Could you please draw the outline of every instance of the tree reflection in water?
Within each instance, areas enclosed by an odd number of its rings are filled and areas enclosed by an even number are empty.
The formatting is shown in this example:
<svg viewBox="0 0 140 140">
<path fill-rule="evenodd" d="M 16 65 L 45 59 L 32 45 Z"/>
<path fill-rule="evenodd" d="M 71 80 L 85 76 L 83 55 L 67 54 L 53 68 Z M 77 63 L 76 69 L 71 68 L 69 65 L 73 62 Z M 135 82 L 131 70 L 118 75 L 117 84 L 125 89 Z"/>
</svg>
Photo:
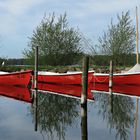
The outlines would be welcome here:
<svg viewBox="0 0 140 140">
<path fill-rule="evenodd" d="M 99 109 L 99 115 L 102 115 L 103 119 L 103 120 L 107 121 L 108 127 L 109 125 L 110 132 L 111 134 L 112 129 L 115 129 L 116 131 L 116 138 L 124 139 L 124 140 L 128 139 L 128 137 L 130 133 L 130 128 L 133 127 L 134 121 L 134 111 L 135 107 L 132 98 L 131 98 L 127 96 L 114 95 L 112 96 L 108 94 L 102 93 L 97 93 L 95 94 L 94 95 L 95 101 L 98 101 Z M 110 98 L 114 101 L 112 101 L 110 103 Z M 112 102 L 112 105 L 111 103 Z M 111 111 L 112 110 L 114 111 Z"/>
<path fill-rule="evenodd" d="M 46 135 L 52 139 L 54 139 L 54 136 L 56 132 L 58 138 L 61 139 L 65 140 L 65 135 L 66 127 L 68 126 L 72 126 L 73 123 L 76 122 L 76 119 L 79 114 L 79 107 L 80 103 L 79 100 L 66 97 L 64 97 L 57 95 L 47 94 L 43 93 L 39 93 L 37 96 L 38 100 L 37 117 L 38 122 L 38 127 L 41 133 Z M 32 106 L 31 111 L 31 113 L 34 117 L 34 109 Z"/>
</svg>

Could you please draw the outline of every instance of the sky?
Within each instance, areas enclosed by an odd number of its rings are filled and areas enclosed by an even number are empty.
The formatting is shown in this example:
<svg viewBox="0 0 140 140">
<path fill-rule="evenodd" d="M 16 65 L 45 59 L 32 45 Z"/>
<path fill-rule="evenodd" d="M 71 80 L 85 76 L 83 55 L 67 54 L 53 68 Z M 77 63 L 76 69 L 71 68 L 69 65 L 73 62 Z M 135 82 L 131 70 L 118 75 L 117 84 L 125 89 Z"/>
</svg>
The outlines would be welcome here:
<svg viewBox="0 0 140 140">
<path fill-rule="evenodd" d="M 135 11 L 136 5 L 138 8 L 138 15 L 140 16 L 140 0 L 83 0 L 0 0 L 0 57 L 9 58 L 23 58 L 23 49 L 28 48 L 28 44 L 30 41 L 30 37 L 32 36 L 33 32 L 40 23 L 46 13 L 46 16 L 48 16 L 54 12 L 57 18 L 61 14 L 67 13 L 67 18 L 69 23 L 69 27 L 79 28 L 80 32 L 88 39 L 91 39 L 93 43 L 97 43 L 99 36 L 102 36 L 103 32 L 108 30 L 107 29 L 110 24 L 112 18 L 115 25 L 116 18 L 119 13 L 120 16 L 122 12 L 127 12 L 129 9 L 131 18 L 135 26 Z M 140 20 L 138 25 L 140 26 Z"/>
</svg>

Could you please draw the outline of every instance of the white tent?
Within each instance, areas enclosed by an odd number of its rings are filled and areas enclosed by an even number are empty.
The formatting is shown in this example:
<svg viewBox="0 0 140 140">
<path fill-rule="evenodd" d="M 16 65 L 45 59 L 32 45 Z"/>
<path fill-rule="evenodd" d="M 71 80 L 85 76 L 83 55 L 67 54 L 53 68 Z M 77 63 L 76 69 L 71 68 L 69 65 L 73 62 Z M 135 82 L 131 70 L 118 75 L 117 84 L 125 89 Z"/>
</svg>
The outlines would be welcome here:
<svg viewBox="0 0 140 140">
<path fill-rule="evenodd" d="M 140 72 L 140 64 L 136 64 L 136 65 L 131 68 L 131 69 L 126 72 L 127 73 L 129 73 Z"/>
</svg>

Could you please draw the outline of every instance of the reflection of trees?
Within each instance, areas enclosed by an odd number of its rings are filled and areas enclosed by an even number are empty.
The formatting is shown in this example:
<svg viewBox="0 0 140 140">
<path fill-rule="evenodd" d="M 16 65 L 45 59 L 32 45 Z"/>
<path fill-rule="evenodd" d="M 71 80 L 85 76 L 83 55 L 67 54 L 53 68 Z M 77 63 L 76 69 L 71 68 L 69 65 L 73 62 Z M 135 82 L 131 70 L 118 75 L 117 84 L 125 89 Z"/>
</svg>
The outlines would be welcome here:
<svg viewBox="0 0 140 140">
<path fill-rule="evenodd" d="M 75 99 L 59 96 L 58 95 L 46 94 L 42 93 L 37 95 L 38 101 L 38 110 L 37 115 L 39 130 L 40 128 L 41 133 L 46 133 L 52 140 L 54 136 L 55 131 L 60 140 L 61 139 L 65 139 L 65 134 L 66 128 L 67 126 L 71 126 L 74 122 L 76 118 L 78 115 L 78 110 L 77 105 L 79 105 L 79 101 Z M 34 113 L 34 108 L 31 108 L 31 111 L 33 115 Z"/>
<path fill-rule="evenodd" d="M 107 94 L 99 93 L 94 95 L 95 99 L 95 101 L 98 100 L 99 102 L 99 114 L 103 116 L 103 120 L 106 120 L 110 129 L 110 133 L 112 129 L 115 129 L 116 131 L 116 138 L 119 137 L 121 138 L 119 139 L 127 139 L 130 132 L 129 130 L 132 125 L 133 127 L 134 119 L 134 103 L 131 97 L 123 96 L 113 95 L 111 99 L 110 98 L 111 96 Z M 112 105 L 113 110 L 111 113 L 111 106 Z M 111 101 L 109 100 L 113 100 L 111 105 Z"/>
</svg>

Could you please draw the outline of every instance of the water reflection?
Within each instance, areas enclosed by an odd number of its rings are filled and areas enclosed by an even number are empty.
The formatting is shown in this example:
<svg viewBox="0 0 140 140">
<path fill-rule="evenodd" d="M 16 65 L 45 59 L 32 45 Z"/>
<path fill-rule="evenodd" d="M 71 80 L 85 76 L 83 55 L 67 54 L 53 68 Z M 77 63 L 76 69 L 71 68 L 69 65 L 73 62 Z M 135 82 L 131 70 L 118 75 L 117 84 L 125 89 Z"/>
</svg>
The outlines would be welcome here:
<svg viewBox="0 0 140 140">
<path fill-rule="evenodd" d="M 52 139 L 54 139 L 54 135 L 56 131 L 56 133 L 58 138 L 61 139 L 65 140 L 65 133 L 67 126 L 72 126 L 72 124 L 76 122 L 76 119 L 79 114 L 79 107 L 80 103 L 78 99 L 77 100 L 75 99 L 64 97 L 62 97 L 58 95 L 54 95 L 47 93 L 42 93 L 40 92 L 37 96 L 38 103 L 37 110 L 37 117 L 38 129 L 39 129 L 41 133 L 46 135 Z M 32 117 L 33 115 L 34 117 L 35 109 L 33 106 L 31 109 Z"/>
<path fill-rule="evenodd" d="M 87 103 L 83 106 L 82 104 L 81 107 L 81 140 L 88 140 L 88 131 L 87 118 Z"/>
<path fill-rule="evenodd" d="M 80 122 L 83 118 L 80 118 L 80 100 L 53 94 L 42 92 L 38 93 L 37 96 L 38 102 L 36 107 L 32 104 L 26 104 L 25 102 L 31 102 L 30 93 L 28 89 L 20 87 L 14 87 L 0 86 L 0 94 L 7 97 L 10 97 L 10 99 L 2 97 L 0 109 L 0 131 L 0 139 L 6 139 L 8 133 L 12 140 L 17 138 L 22 140 L 26 138 L 27 139 L 49 139 L 56 140 L 54 139 L 67 140 L 74 140 L 81 139 L 82 134 L 79 132 L 81 132 Z M 111 139 L 109 140 L 115 139 L 132 139 L 136 140 L 139 135 L 138 131 L 140 124 L 137 120 L 138 118 L 138 103 L 136 98 L 132 98 L 125 96 L 112 95 L 101 92 L 93 93 L 95 101 L 93 102 L 88 102 L 88 109 L 87 113 L 88 123 L 88 139 Z M 72 98 L 77 92 L 77 98 L 80 94 L 81 90 L 79 87 L 75 89 L 71 86 L 63 88 L 61 85 L 61 89 L 59 86 L 59 94 L 63 93 L 65 88 L 66 94 L 70 94 Z M 49 87 L 48 85 L 49 90 L 57 91 L 56 90 L 57 85 Z M 34 128 L 35 121 L 38 126 L 38 131 L 35 133 Z M 24 102 L 18 102 L 20 101 L 11 100 L 11 98 L 18 100 L 26 101 Z M 35 113 L 37 113 L 37 118 L 35 118 Z M 104 121 L 102 122 L 102 117 Z"/>
<path fill-rule="evenodd" d="M 95 94 L 94 95 L 95 101 L 98 101 L 98 105 L 99 109 L 98 113 L 103 117 L 103 120 L 107 122 L 110 132 L 112 132 L 114 128 L 116 132 L 116 138 L 123 139 L 128 139 L 130 132 L 130 128 L 133 127 L 134 121 L 134 108 L 135 110 L 134 101 L 131 99 L 133 98 L 121 96 L 111 94 L 112 97 L 108 94 L 102 93 L 103 92 Z M 110 103 L 110 100 L 111 98 L 113 99 Z M 112 110 L 114 111 L 111 111 Z"/>
<path fill-rule="evenodd" d="M 38 119 L 37 115 L 38 111 L 38 96 L 37 98 L 38 94 L 38 89 L 36 88 L 33 92 L 32 90 L 33 102 L 32 106 L 34 109 L 34 117 L 35 127 L 35 131 L 37 131 L 38 125 L 38 120 L 36 119 Z"/>
<path fill-rule="evenodd" d="M 24 87 L 12 86 L 0 85 L 0 95 L 3 96 L 11 98 L 22 101 L 30 103 L 32 102 L 30 94 L 30 90 L 28 88 Z"/>
<path fill-rule="evenodd" d="M 38 89 L 42 91 L 47 91 L 54 92 L 58 94 L 58 93 L 62 95 L 66 96 L 66 95 L 74 97 L 81 98 L 82 86 L 68 85 L 64 85 L 66 86 L 59 84 L 61 85 L 57 84 L 50 84 L 42 83 L 38 83 Z M 90 87 L 91 89 L 90 85 L 88 89 L 88 93 L 87 97 L 89 100 L 93 100 L 93 94 L 92 96 L 91 91 Z"/>
<path fill-rule="evenodd" d="M 135 117 L 134 130 L 134 140 L 138 139 L 137 138 L 137 131 L 138 117 L 138 112 L 139 100 L 140 99 L 136 98 L 136 108 Z"/>
<path fill-rule="evenodd" d="M 113 85 L 112 92 L 115 93 L 120 93 L 125 95 L 140 96 L 140 86 L 134 85 Z M 91 86 L 91 90 L 92 90 L 95 91 L 93 90 L 100 91 L 104 91 L 109 92 L 109 85 L 107 84 L 92 84 Z"/>
</svg>

